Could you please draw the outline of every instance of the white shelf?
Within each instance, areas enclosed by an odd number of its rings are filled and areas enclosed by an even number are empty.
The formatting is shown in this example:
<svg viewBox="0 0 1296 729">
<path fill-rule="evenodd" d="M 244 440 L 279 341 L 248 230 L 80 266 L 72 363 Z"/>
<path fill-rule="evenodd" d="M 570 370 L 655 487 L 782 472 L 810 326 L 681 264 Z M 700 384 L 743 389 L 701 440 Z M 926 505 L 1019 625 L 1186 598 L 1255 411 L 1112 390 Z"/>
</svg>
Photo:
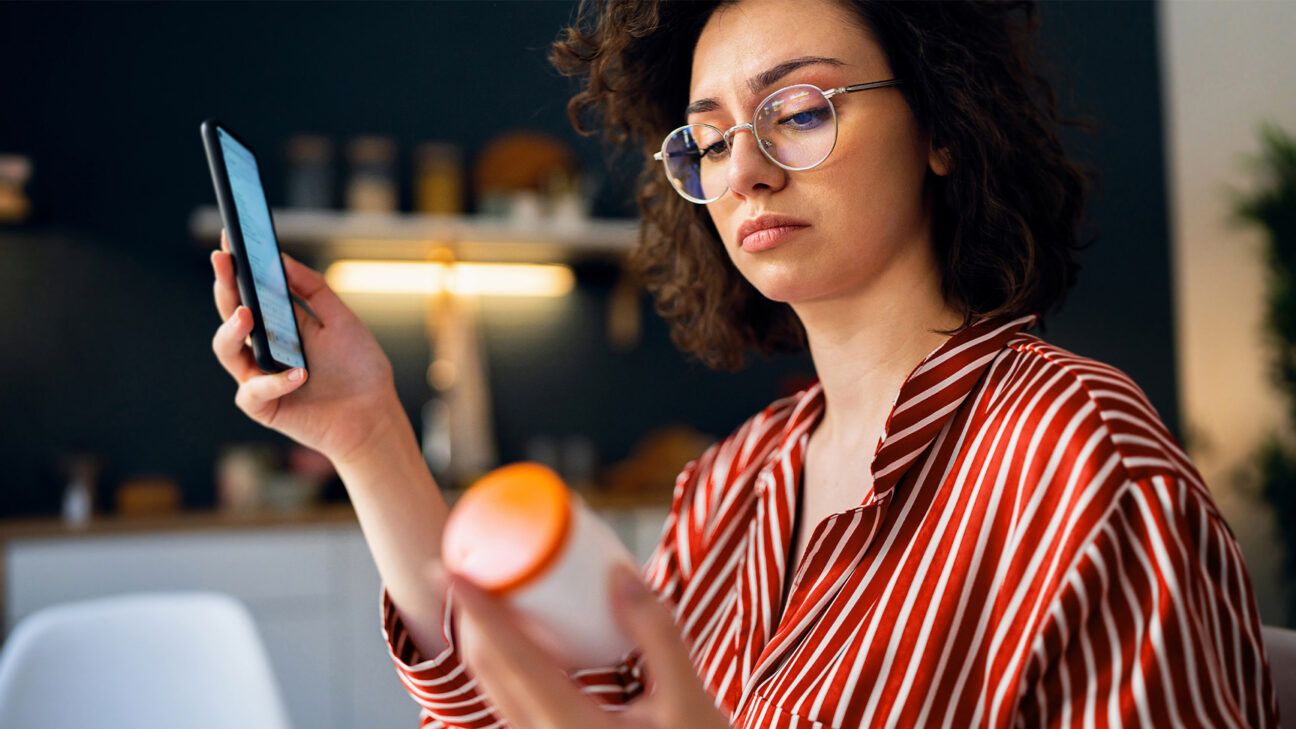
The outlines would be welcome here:
<svg viewBox="0 0 1296 729">
<path fill-rule="evenodd" d="M 389 213 L 299 210 L 281 208 L 272 210 L 280 244 L 289 252 L 301 252 L 330 259 L 357 258 L 404 260 L 428 260 L 447 248 L 455 259 L 468 261 L 548 263 L 595 259 L 621 262 L 637 241 L 640 221 L 633 219 L 590 219 L 577 222 L 539 221 L 531 224 L 490 217 Z M 216 206 L 202 206 L 193 211 L 189 224 L 191 234 L 206 245 L 218 240 L 223 224 Z"/>
</svg>

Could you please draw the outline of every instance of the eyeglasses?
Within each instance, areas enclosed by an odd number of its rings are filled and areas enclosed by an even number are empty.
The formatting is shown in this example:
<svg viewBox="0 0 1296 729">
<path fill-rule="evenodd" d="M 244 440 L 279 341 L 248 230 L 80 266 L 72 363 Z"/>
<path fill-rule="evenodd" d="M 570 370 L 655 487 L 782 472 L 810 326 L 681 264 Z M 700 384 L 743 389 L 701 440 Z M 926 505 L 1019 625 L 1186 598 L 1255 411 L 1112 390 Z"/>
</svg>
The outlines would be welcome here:
<svg viewBox="0 0 1296 729">
<path fill-rule="evenodd" d="M 831 100 L 835 95 L 900 84 L 898 78 L 834 88 L 825 91 L 812 84 L 798 84 L 779 89 L 765 98 L 757 107 L 751 123 L 738 124 L 725 131 L 708 124 L 687 124 L 669 132 L 653 159 L 663 162 L 668 179 L 679 194 L 693 203 L 706 204 L 720 199 L 728 190 L 727 164 L 733 136 L 739 130 L 748 129 L 756 139 L 758 147 L 769 160 L 785 170 L 802 171 L 816 167 L 826 159 L 834 148 L 837 137 L 837 116 Z"/>
</svg>

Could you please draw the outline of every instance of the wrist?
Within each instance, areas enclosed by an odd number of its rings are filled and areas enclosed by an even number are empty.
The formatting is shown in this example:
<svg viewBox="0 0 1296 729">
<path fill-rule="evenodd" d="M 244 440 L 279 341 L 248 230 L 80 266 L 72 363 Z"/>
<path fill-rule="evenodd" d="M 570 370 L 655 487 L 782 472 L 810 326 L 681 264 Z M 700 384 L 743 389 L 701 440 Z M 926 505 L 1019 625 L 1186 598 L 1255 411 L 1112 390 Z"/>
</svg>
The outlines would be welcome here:
<svg viewBox="0 0 1296 729">
<path fill-rule="evenodd" d="M 415 452 L 419 451 L 417 442 L 413 437 L 413 429 L 394 391 L 366 415 L 362 416 L 364 436 L 341 452 L 327 454 L 338 473 L 345 478 L 347 473 L 365 472 L 369 464 L 381 464 L 392 465 L 397 454 L 412 447 Z"/>
</svg>

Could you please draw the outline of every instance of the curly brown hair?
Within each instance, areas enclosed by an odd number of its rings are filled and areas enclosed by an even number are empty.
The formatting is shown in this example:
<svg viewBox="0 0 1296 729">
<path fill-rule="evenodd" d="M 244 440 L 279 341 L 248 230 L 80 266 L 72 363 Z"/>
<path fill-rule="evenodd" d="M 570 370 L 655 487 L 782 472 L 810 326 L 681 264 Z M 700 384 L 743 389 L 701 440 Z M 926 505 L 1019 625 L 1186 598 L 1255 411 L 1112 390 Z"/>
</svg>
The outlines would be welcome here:
<svg viewBox="0 0 1296 729">
<path fill-rule="evenodd" d="M 1098 173 L 1067 158 L 1058 136 L 1060 124 L 1097 130 L 1094 120 L 1061 118 L 1054 92 L 1033 49 L 1032 35 L 1040 23 L 1035 2 L 891 2 L 840 0 L 866 26 L 882 48 L 922 131 L 930 134 L 934 148 L 947 148 L 952 168 L 946 177 L 927 172 L 934 203 L 932 234 L 945 298 L 963 311 L 964 321 L 953 333 L 982 318 L 1036 313 L 1041 317 L 1059 309 L 1080 268 L 1075 253 L 1091 244 L 1079 241 L 1085 201 Z M 577 132 L 587 136 L 600 131 L 616 153 L 640 145 L 645 160 L 637 182 L 637 200 L 643 223 L 631 261 L 632 272 L 654 296 L 656 310 L 669 322 L 674 343 L 713 369 L 741 370 L 751 349 L 764 355 L 805 350 L 807 337 L 791 306 L 765 297 L 741 275 L 725 252 L 705 206 L 692 204 L 676 194 L 652 156 L 667 133 L 683 122 L 676 115 L 688 102 L 693 49 L 708 18 L 718 8 L 737 2 L 670 2 L 666 0 L 581 1 L 571 26 L 564 28 L 550 50 L 550 61 L 560 73 L 581 79 L 581 89 L 568 102 L 568 115 Z"/>
</svg>

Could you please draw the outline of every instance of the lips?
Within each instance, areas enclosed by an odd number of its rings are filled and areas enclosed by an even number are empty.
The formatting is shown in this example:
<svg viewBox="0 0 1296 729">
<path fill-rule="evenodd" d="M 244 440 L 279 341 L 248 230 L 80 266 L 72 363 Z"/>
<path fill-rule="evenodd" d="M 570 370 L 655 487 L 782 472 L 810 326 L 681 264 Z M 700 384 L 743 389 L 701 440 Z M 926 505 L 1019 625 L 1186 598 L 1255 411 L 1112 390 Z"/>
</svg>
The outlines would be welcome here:
<svg viewBox="0 0 1296 729">
<path fill-rule="evenodd" d="M 770 246 L 758 245 L 759 241 L 773 237 L 780 238 L 784 236 L 773 236 L 774 232 L 785 233 L 802 228 L 809 227 L 809 223 L 797 218 L 790 216 L 775 214 L 766 214 L 744 221 L 738 228 L 737 237 L 740 247 L 747 249 L 751 247 L 765 248 Z M 771 230 L 770 234 L 763 234 L 749 240 L 753 235 L 766 230 Z"/>
</svg>

